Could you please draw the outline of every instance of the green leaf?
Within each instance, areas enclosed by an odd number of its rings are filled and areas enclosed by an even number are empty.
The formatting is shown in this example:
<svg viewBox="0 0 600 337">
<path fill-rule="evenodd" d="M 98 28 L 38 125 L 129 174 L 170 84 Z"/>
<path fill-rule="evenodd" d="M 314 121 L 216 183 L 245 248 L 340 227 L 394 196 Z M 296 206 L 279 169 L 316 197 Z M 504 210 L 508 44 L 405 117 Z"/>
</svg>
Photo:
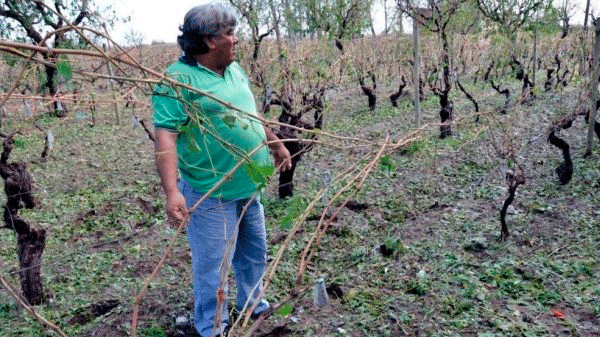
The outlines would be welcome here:
<svg viewBox="0 0 600 337">
<path fill-rule="evenodd" d="M 184 133 L 189 135 L 191 131 L 189 124 L 185 124 L 187 125 L 182 125 L 178 126 L 178 129 L 179 133 Z"/>
<path fill-rule="evenodd" d="M 260 190 L 265 187 L 269 177 L 274 174 L 275 170 L 274 166 L 270 164 L 264 165 L 258 165 L 255 163 L 248 163 L 244 168 L 246 172 L 251 179 L 253 181 L 258 184 Z"/>
<path fill-rule="evenodd" d="M 13 146 L 13 148 L 18 148 L 22 149 L 26 147 L 26 141 L 20 138 L 14 138 L 13 141 L 14 141 Z"/>
<path fill-rule="evenodd" d="M 190 125 L 188 124 L 189 125 L 184 125 L 178 126 L 178 130 L 182 135 L 182 137 L 185 137 L 189 150 L 193 153 L 198 154 L 202 152 L 199 145 L 198 144 L 194 138 L 193 138 Z"/>
<path fill-rule="evenodd" d="M 293 312 L 293 306 L 290 304 L 288 303 L 276 310 L 276 314 L 282 317 L 286 317 L 287 316 Z"/>
<path fill-rule="evenodd" d="M 286 208 L 286 214 L 281 220 L 281 226 L 280 224 L 281 229 L 286 230 L 290 229 L 298 217 L 303 213 L 307 206 L 303 199 L 299 197 L 294 197 L 288 201 Z"/>
<path fill-rule="evenodd" d="M 390 172 L 396 170 L 397 166 L 396 162 L 387 154 L 382 157 L 381 157 L 379 161 L 380 167 L 382 170 Z"/>
<path fill-rule="evenodd" d="M 63 77 L 65 81 L 69 81 L 72 77 L 73 74 L 72 69 L 70 65 L 67 61 L 58 61 L 56 64 L 57 70 L 62 77 Z"/>
<path fill-rule="evenodd" d="M 188 141 L 188 146 L 191 152 L 196 153 L 194 154 L 199 154 L 202 152 L 199 146 L 195 140 L 191 137 L 186 137 Z"/>
<path fill-rule="evenodd" d="M 237 116 L 236 116 L 233 114 L 227 114 L 222 117 L 223 124 L 224 123 L 230 127 L 234 127 L 237 120 Z"/>
<path fill-rule="evenodd" d="M 273 165 L 269 164 L 268 164 L 260 167 L 260 170 L 263 175 L 267 177 L 268 177 L 272 176 L 275 172 L 275 168 Z"/>
</svg>

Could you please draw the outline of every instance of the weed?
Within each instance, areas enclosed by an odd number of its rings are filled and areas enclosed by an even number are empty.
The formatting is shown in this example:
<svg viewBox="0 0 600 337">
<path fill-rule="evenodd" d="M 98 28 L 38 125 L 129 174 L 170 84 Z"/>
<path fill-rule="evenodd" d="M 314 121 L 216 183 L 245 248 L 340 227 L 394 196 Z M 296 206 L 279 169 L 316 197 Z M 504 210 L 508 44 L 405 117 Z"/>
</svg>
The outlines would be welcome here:
<svg viewBox="0 0 600 337">
<path fill-rule="evenodd" d="M 404 284 L 404 291 L 409 294 L 413 294 L 421 296 L 426 294 L 429 293 L 430 289 L 431 286 L 429 281 L 422 279 L 413 279 L 406 281 Z"/>
<path fill-rule="evenodd" d="M 303 197 L 297 195 L 282 201 L 280 200 L 272 200 L 268 198 L 263 198 L 266 211 L 274 217 L 280 219 L 279 228 L 283 230 L 289 230 L 293 225 L 295 221 L 305 210 L 307 203 Z"/>
<path fill-rule="evenodd" d="M 463 313 L 468 311 L 472 308 L 472 304 L 468 301 L 462 300 L 454 296 L 443 297 L 442 301 L 445 306 L 445 312 L 451 317 L 455 317 Z"/>
<path fill-rule="evenodd" d="M 391 158 L 389 154 L 385 154 L 379 161 L 379 165 L 380 169 L 388 175 L 392 172 L 396 170 L 397 166 L 397 163 Z"/>
<path fill-rule="evenodd" d="M 537 301 L 541 304 L 549 307 L 554 305 L 561 300 L 562 300 L 562 296 L 559 294 L 555 292 L 542 289 L 538 292 L 534 294 L 536 302 Z"/>
<path fill-rule="evenodd" d="M 17 313 L 17 309 L 16 305 L 2 304 L 0 304 L 0 319 L 5 320 L 9 320 L 14 319 Z"/>
<path fill-rule="evenodd" d="M 381 315 L 384 311 L 384 300 L 381 295 L 376 290 L 372 289 L 362 289 L 360 290 L 354 290 L 350 292 L 346 295 L 345 300 L 348 305 L 353 307 L 359 312 L 365 313 L 372 317 L 377 317 Z"/>
<path fill-rule="evenodd" d="M 392 256 L 395 258 L 407 252 L 407 249 L 400 238 L 393 238 L 391 237 L 386 239 L 384 244 L 380 246 L 380 251 L 382 255 L 387 256 Z"/>
<path fill-rule="evenodd" d="M 394 224 L 400 224 L 406 221 L 407 215 L 409 213 L 409 209 L 406 203 L 400 199 L 394 199 L 392 200 L 387 200 L 383 203 L 383 207 L 385 211 L 385 220 L 390 222 Z"/>
<path fill-rule="evenodd" d="M 166 331 L 162 328 L 157 326 L 154 326 L 143 329 L 140 330 L 139 335 L 142 337 L 166 337 L 167 335 Z"/>
</svg>

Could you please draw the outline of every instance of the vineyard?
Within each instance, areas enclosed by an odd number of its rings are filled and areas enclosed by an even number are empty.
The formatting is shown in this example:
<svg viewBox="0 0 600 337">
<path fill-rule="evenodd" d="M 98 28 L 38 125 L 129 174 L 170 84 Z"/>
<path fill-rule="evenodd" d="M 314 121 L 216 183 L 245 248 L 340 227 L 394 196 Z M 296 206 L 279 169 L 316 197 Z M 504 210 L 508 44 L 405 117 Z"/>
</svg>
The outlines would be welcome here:
<svg viewBox="0 0 600 337">
<path fill-rule="evenodd" d="M 560 31 L 519 31 L 513 35 L 491 32 L 444 33 L 444 22 L 424 23 L 419 38 L 399 33 L 336 39 L 318 36 L 285 40 L 241 38 L 237 59 L 250 77 L 259 109 L 293 155 L 294 170 L 287 174 L 260 176 L 267 184 L 260 197 L 265 207 L 269 247 L 269 266 L 265 276 L 265 296 L 274 309 L 255 322 L 236 314 L 229 336 L 600 336 L 600 125 L 595 118 L 598 107 L 598 56 L 600 25 L 597 19 L 588 33 L 575 26 L 567 35 Z M 0 169 L 6 187 L 0 203 L 5 206 L 0 242 L 0 336 L 184 336 L 188 333 L 178 320 L 192 313 L 191 258 L 184 229 L 165 226 L 164 195 L 155 170 L 151 100 L 154 85 L 182 86 L 161 73 L 179 54 L 178 45 L 157 43 L 126 48 L 89 41 L 90 49 L 64 49 L 0 40 L 0 136 L 4 139 Z M 43 93 L 47 66 L 56 70 L 55 88 Z M 235 298 L 235 283 L 230 272 L 231 298 Z"/>
</svg>

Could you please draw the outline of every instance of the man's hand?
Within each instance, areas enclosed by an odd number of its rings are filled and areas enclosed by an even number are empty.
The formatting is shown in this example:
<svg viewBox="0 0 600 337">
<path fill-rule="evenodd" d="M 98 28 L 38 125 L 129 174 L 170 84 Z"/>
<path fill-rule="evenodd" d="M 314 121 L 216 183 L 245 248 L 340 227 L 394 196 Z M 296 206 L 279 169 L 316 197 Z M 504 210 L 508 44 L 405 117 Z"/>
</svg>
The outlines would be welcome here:
<svg viewBox="0 0 600 337">
<path fill-rule="evenodd" d="M 178 134 L 168 130 L 159 128 L 155 132 L 156 140 L 155 144 L 156 166 L 164 189 L 167 197 L 167 202 L 165 209 L 167 216 L 168 225 L 172 227 L 177 228 L 186 217 L 188 213 L 186 206 L 185 200 L 178 188 L 177 183 L 178 174 L 177 169 L 177 161 L 176 142 Z"/>
<path fill-rule="evenodd" d="M 292 164 L 290 152 L 288 151 L 283 142 L 279 140 L 279 139 L 271 129 L 265 125 L 264 127 L 265 133 L 272 155 L 274 159 L 277 170 L 280 172 L 286 171 L 292 168 Z"/>
<path fill-rule="evenodd" d="M 292 168 L 292 164 L 290 152 L 287 149 L 280 141 L 277 145 L 272 147 L 271 150 L 276 166 L 279 172 L 287 171 Z"/>
<path fill-rule="evenodd" d="M 167 196 L 167 203 L 165 208 L 167 216 L 167 224 L 173 228 L 178 228 L 181 223 L 185 220 L 188 214 L 188 210 L 186 206 L 185 200 L 182 194 L 178 191 Z"/>
</svg>

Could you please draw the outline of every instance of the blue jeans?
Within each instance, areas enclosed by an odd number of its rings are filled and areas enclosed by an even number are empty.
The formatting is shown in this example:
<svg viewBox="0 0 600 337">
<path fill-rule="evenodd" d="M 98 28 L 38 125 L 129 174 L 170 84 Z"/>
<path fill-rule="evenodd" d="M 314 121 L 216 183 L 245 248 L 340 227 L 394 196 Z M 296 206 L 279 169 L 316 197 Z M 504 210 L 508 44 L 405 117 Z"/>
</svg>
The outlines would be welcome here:
<svg viewBox="0 0 600 337">
<path fill-rule="evenodd" d="M 226 267 L 233 266 L 237 285 L 237 293 L 236 306 L 240 311 L 248 301 L 248 309 L 257 301 L 261 301 L 254 311 L 256 315 L 269 308 L 268 302 L 258 298 L 262 285 L 262 277 L 266 267 L 266 235 L 263 208 L 258 198 L 231 201 L 208 197 L 191 216 L 187 230 L 189 243 L 191 248 L 194 296 L 194 325 L 199 334 L 204 337 L 213 336 L 213 328 L 215 321 L 218 325 L 214 331 L 217 335 L 228 323 L 227 300 L 227 271 L 222 272 L 223 259 L 228 249 Z M 182 178 L 179 187 L 186 200 L 189 209 L 203 194 L 196 191 Z M 218 299 L 217 295 L 220 285 L 224 293 L 221 309 L 216 322 Z M 242 215 L 243 208 L 250 200 L 250 205 Z M 235 228 L 239 220 L 239 228 Z M 221 275 L 225 275 L 223 281 Z"/>
</svg>

